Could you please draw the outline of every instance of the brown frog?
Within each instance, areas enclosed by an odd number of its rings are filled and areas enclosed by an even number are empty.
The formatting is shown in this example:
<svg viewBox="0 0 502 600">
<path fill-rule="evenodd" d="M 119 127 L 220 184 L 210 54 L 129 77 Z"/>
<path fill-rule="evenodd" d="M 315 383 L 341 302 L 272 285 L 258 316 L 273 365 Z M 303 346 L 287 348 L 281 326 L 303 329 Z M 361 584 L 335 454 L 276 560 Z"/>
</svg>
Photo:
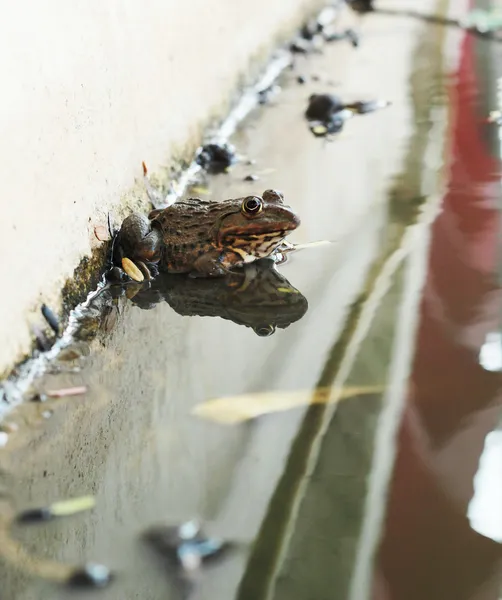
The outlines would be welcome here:
<svg viewBox="0 0 502 600">
<path fill-rule="evenodd" d="M 252 196 L 215 202 L 195 198 L 177 202 L 169 207 L 152 211 L 147 217 L 136 212 L 125 219 L 116 238 L 114 257 L 116 264 L 125 257 L 133 261 L 145 273 L 145 265 L 156 265 L 160 270 L 172 273 L 189 273 L 193 276 L 222 276 L 230 269 L 271 255 L 281 244 L 288 233 L 296 229 L 300 223 L 299 217 L 285 204 L 283 194 L 274 190 L 266 190 L 262 196 Z"/>
</svg>

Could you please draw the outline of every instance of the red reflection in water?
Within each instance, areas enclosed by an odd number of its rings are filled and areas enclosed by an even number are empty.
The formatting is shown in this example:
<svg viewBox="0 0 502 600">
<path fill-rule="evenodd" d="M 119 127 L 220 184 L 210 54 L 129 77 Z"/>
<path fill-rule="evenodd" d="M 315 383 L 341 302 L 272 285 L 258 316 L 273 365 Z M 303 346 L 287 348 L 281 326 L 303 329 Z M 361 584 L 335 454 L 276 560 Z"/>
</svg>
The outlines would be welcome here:
<svg viewBox="0 0 502 600">
<path fill-rule="evenodd" d="M 453 161 L 450 168 L 450 184 L 442 212 L 434 223 L 427 279 L 421 306 L 416 352 L 411 377 L 413 392 L 408 399 L 399 434 L 398 451 L 388 502 L 385 530 L 377 561 L 373 592 L 374 600 L 498 600 L 502 573 L 502 545 L 473 531 L 466 516 L 468 504 L 473 494 L 473 482 L 486 435 L 496 427 L 502 404 L 502 378 L 500 374 L 487 372 L 478 363 L 479 350 L 488 332 L 500 330 L 502 314 L 502 293 L 496 282 L 497 253 L 500 231 L 500 214 L 497 208 L 501 172 L 499 160 L 490 155 L 482 137 L 481 118 L 476 114 L 473 90 L 477 89 L 473 57 L 474 39 L 467 36 L 463 43 L 461 65 L 451 91 L 456 113 L 452 133 Z"/>
</svg>

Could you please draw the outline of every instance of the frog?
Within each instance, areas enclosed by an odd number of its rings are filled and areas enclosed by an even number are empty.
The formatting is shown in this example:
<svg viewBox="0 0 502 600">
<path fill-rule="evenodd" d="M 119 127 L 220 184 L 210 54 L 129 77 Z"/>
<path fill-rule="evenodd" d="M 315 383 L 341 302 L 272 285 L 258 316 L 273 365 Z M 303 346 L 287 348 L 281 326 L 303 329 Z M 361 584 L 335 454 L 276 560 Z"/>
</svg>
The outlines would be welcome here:
<svg viewBox="0 0 502 600">
<path fill-rule="evenodd" d="M 212 277 L 223 276 L 231 270 L 259 259 L 272 256 L 285 243 L 285 237 L 300 225 L 299 217 L 292 208 L 284 203 L 284 195 L 278 190 L 266 189 L 261 196 L 254 195 L 217 202 L 198 198 L 190 198 L 178 201 L 166 208 L 153 210 L 148 215 L 133 213 L 124 220 L 115 240 L 113 256 L 115 265 L 125 258 L 134 263 L 148 279 L 160 271 L 176 274 L 187 273 L 192 277 Z"/>
</svg>

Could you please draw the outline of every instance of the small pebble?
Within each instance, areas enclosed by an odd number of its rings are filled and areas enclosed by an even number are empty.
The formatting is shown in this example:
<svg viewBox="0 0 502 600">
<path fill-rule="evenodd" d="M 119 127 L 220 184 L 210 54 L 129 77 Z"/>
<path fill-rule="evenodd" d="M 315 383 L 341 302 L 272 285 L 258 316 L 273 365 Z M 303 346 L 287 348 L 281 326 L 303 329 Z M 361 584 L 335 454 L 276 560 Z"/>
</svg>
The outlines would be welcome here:
<svg viewBox="0 0 502 600">
<path fill-rule="evenodd" d="M 312 49 L 312 45 L 309 41 L 302 38 L 298 38 L 292 42 L 289 47 L 291 52 L 296 53 L 308 53 Z"/>
<path fill-rule="evenodd" d="M 122 282 L 126 280 L 126 275 L 123 270 L 118 267 L 119 266 L 115 266 L 106 272 L 105 277 L 110 283 L 118 283 Z"/>
<path fill-rule="evenodd" d="M 31 399 L 31 401 L 36 402 L 45 402 L 48 400 L 48 396 L 44 393 L 36 393 Z"/>
<path fill-rule="evenodd" d="M 42 314 L 49 325 L 57 336 L 59 333 L 59 321 L 54 313 L 47 305 L 43 304 L 41 308 Z"/>
<path fill-rule="evenodd" d="M 106 566 L 93 563 L 89 563 L 83 567 L 74 570 L 67 580 L 67 584 L 72 587 L 85 587 L 104 588 L 112 581 L 113 577 L 112 573 Z"/>
<path fill-rule="evenodd" d="M 300 84 L 305 84 L 306 82 L 306 78 L 304 76 L 300 75 L 297 78 L 297 82 Z"/>
<path fill-rule="evenodd" d="M 346 32 L 346 36 L 347 38 L 351 43 L 353 47 L 358 47 L 360 44 L 359 36 L 354 30 L 350 29 L 349 28 Z"/>
<path fill-rule="evenodd" d="M 344 104 L 340 97 L 330 94 L 314 94 L 309 97 L 309 102 L 305 115 L 308 120 L 316 120 L 324 122 L 330 119 L 333 114 L 340 111 L 344 108 Z"/>
<path fill-rule="evenodd" d="M 259 178 L 257 175 L 253 174 L 250 174 L 245 177 L 244 176 L 244 181 L 245 181 L 251 182 L 259 180 Z"/>
<path fill-rule="evenodd" d="M 198 521 L 189 521 L 179 526 L 160 526 L 152 527 L 144 533 L 144 539 L 150 543 L 158 553 L 171 562 L 176 564 L 186 571 L 190 571 L 198 568 L 205 562 L 218 558 L 229 549 L 232 545 L 224 540 L 206 537 L 201 531 Z"/>
<path fill-rule="evenodd" d="M 37 326 L 33 325 L 32 328 L 32 332 L 35 338 L 38 349 L 42 352 L 48 351 L 52 347 L 52 343 L 48 339 L 44 332 Z"/>
<path fill-rule="evenodd" d="M 322 30 L 322 26 L 318 22 L 316 19 L 312 19 L 303 25 L 300 33 L 302 37 L 307 40 L 312 40 L 316 34 Z"/>
<path fill-rule="evenodd" d="M 236 161 L 236 156 L 235 149 L 231 144 L 225 143 L 209 143 L 200 148 L 196 156 L 195 160 L 201 167 L 214 174 L 219 173 L 226 172 L 229 167 Z"/>
<path fill-rule="evenodd" d="M 48 419 L 52 417 L 53 413 L 52 411 L 48 410 L 44 411 L 42 411 L 41 415 L 43 418 Z"/>
<path fill-rule="evenodd" d="M 0 431 L 2 431 L 6 433 L 14 433 L 18 431 L 19 427 L 17 423 L 7 422 L 3 422 L 5 423 L 0 424 Z"/>
<path fill-rule="evenodd" d="M 178 536 L 184 540 L 189 540 L 195 538 L 200 532 L 201 527 L 197 520 L 192 520 L 186 522 L 179 526 L 178 531 Z"/>
<path fill-rule="evenodd" d="M 52 512 L 49 508 L 45 507 L 43 508 L 39 508 L 29 509 L 21 512 L 17 515 L 16 520 L 19 523 L 24 523 L 22 524 L 41 522 L 52 520 L 54 516 Z"/>
</svg>

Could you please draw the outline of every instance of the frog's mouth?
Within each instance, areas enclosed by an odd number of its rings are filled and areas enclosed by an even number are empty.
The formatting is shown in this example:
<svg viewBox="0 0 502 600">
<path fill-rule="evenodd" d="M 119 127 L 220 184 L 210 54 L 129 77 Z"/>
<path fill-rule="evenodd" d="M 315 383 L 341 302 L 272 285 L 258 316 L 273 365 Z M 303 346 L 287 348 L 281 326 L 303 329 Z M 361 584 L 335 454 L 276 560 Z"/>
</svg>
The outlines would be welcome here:
<svg viewBox="0 0 502 600">
<path fill-rule="evenodd" d="M 252 239 L 262 236 L 280 235 L 282 238 L 289 232 L 297 229 L 301 222 L 299 217 L 292 214 L 289 218 L 279 222 L 275 221 L 267 223 L 262 220 L 253 222 L 252 220 L 245 224 L 223 226 L 221 234 L 223 239 L 233 238 Z"/>
<path fill-rule="evenodd" d="M 266 233 L 254 234 L 248 233 L 225 240 L 225 246 L 232 250 L 241 256 L 244 262 L 250 262 L 256 259 L 270 256 L 273 252 L 285 238 L 287 231 L 284 230 L 278 231 L 277 230 L 272 233 Z"/>
</svg>

